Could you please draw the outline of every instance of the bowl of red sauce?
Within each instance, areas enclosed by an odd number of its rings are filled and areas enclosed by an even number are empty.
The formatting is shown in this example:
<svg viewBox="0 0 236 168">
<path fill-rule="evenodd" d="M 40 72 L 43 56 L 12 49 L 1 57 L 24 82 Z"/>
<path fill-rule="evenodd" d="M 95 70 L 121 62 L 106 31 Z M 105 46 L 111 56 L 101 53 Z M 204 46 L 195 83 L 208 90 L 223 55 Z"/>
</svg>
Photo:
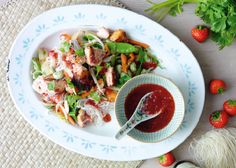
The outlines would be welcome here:
<svg viewBox="0 0 236 168">
<path fill-rule="evenodd" d="M 166 78 L 155 74 L 144 74 L 133 78 L 126 83 L 120 90 L 117 96 L 115 104 L 115 111 L 117 120 L 120 126 L 122 126 L 127 122 L 134 112 L 139 102 L 144 95 L 148 93 L 152 92 L 152 96 L 146 100 L 143 112 L 150 114 L 154 114 L 162 109 L 162 112 L 156 117 L 149 120 L 143 122 L 136 126 L 133 130 L 128 133 L 128 137 L 129 136 L 139 141 L 151 143 L 158 142 L 163 140 L 169 137 L 175 133 L 178 129 L 183 121 L 185 109 L 184 99 L 181 92 L 178 88 L 173 82 Z"/>
</svg>

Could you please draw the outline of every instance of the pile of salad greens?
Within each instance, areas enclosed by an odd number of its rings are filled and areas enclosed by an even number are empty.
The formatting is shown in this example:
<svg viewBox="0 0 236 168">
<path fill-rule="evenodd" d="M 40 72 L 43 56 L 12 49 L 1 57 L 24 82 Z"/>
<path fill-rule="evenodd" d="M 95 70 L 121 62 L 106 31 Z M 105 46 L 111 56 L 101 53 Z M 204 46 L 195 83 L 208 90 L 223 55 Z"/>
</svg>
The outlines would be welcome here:
<svg viewBox="0 0 236 168">
<path fill-rule="evenodd" d="M 196 9 L 195 10 L 195 14 L 198 16 L 209 26 L 212 33 L 212 40 L 216 42 L 219 46 L 221 50 L 222 49 L 226 46 L 230 46 L 233 42 L 236 36 L 236 1 L 234 0 L 167 0 L 163 2 L 157 3 L 156 3 L 149 0 L 148 1 L 152 6 L 144 11 L 148 13 L 154 15 L 157 21 L 161 21 L 167 14 L 174 16 L 183 12 L 183 5 L 187 3 L 196 3 L 197 5 Z"/>
<path fill-rule="evenodd" d="M 81 30 L 72 34 L 66 33 L 62 33 L 58 41 L 59 43 L 58 47 L 49 49 L 43 48 L 39 48 L 32 60 L 32 76 L 33 80 L 32 87 L 39 95 L 43 103 L 50 109 L 65 119 L 70 123 L 74 125 L 78 124 L 80 127 L 84 127 L 87 123 L 93 123 L 98 120 L 107 122 L 110 120 L 109 111 L 105 110 L 107 104 L 115 101 L 119 89 L 130 79 L 135 76 L 153 71 L 159 64 L 157 58 L 150 53 L 149 45 L 129 38 L 124 30 L 118 29 L 113 31 L 103 27 L 96 30 Z"/>
</svg>

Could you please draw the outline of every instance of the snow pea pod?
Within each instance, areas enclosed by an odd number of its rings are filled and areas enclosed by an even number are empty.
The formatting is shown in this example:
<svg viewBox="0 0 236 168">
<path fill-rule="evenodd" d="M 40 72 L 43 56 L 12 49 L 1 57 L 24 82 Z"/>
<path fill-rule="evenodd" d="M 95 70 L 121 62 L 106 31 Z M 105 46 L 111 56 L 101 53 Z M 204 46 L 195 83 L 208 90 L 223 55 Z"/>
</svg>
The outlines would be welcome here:
<svg viewBox="0 0 236 168">
<path fill-rule="evenodd" d="M 111 41 L 107 42 L 107 44 L 112 53 L 119 53 L 128 54 L 134 52 L 138 51 L 136 50 L 138 49 L 134 46 L 128 43 L 120 42 L 109 42 Z"/>
</svg>

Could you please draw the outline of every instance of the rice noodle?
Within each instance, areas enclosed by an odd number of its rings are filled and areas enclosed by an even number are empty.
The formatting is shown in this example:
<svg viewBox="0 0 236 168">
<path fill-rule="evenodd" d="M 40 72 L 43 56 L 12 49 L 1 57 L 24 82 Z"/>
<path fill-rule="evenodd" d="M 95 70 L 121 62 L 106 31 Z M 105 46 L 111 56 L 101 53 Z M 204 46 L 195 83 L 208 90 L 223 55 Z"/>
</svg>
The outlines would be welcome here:
<svg viewBox="0 0 236 168">
<path fill-rule="evenodd" d="M 83 108 L 82 106 L 81 109 L 86 111 L 86 112 L 93 120 L 96 125 L 102 125 L 104 123 L 103 118 L 101 111 L 100 111 L 91 105 L 89 105 L 85 104 Z"/>
<path fill-rule="evenodd" d="M 201 136 L 198 140 L 194 140 L 190 145 L 190 151 L 192 151 L 194 156 L 196 160 L 202 168 L 235 168 L 236 166 L 236 128 L 230 127 L 232 128 L 222 129 L 212 130 L 208 132 Z"/>
<path fill-rule="evenodd" d="M 89 68 L 89 71 L 91 75 L 93 80 L 96 85 L 99 92 L 104 95 L 104 93 L 101 88 L 97 80 L 94 72 L 92 68 Z"/>
<path fill-rule="evenodd" d="M 100 103 L 99 106 L 104 112 L 109 113 L 109 112 L 114 110 L 114 103 L 112 103 L 108 101 L 104 101 Z"/>
</svg>

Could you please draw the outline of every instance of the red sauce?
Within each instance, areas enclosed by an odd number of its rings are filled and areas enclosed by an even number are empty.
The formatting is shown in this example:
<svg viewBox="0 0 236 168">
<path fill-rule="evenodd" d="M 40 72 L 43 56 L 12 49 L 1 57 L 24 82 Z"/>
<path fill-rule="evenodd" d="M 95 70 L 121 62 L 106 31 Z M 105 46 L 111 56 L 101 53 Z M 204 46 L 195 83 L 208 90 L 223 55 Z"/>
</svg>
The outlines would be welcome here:
<svg viewBox="0 0 236 168">
<path fill-rule="evenodd" d="M 111 115 L 107 113 L 108 114 L 105 114 L 104 118 L 103 116 L 103 121 L 106 122 L 110 122 L 111 120 Z"/>
<path fill-rule="evenodd" d="M 142 84 L 131 91 L 126 98 L 125 103 L 125 114 L 128 120 L 131 117 L 136 107 L 143 96 L 148 93 L 154 91 L 152 99 L 148 98 L 145 102 L 145 113 L 147 113 L 152 114 L 157 112 L 162 108 L 164 109 L 163 110 L 161 114 L 154 118 L 141 123 L 135 127 L 137 129 L 143 132 L 155 132 L 162 129 L 163 128 L 169 123 L 173 116 L 175 108 L 175 105 L 174 100 L 171 94 L 166 89 L 159 85 L 153 84 Z"/>
</svg>

